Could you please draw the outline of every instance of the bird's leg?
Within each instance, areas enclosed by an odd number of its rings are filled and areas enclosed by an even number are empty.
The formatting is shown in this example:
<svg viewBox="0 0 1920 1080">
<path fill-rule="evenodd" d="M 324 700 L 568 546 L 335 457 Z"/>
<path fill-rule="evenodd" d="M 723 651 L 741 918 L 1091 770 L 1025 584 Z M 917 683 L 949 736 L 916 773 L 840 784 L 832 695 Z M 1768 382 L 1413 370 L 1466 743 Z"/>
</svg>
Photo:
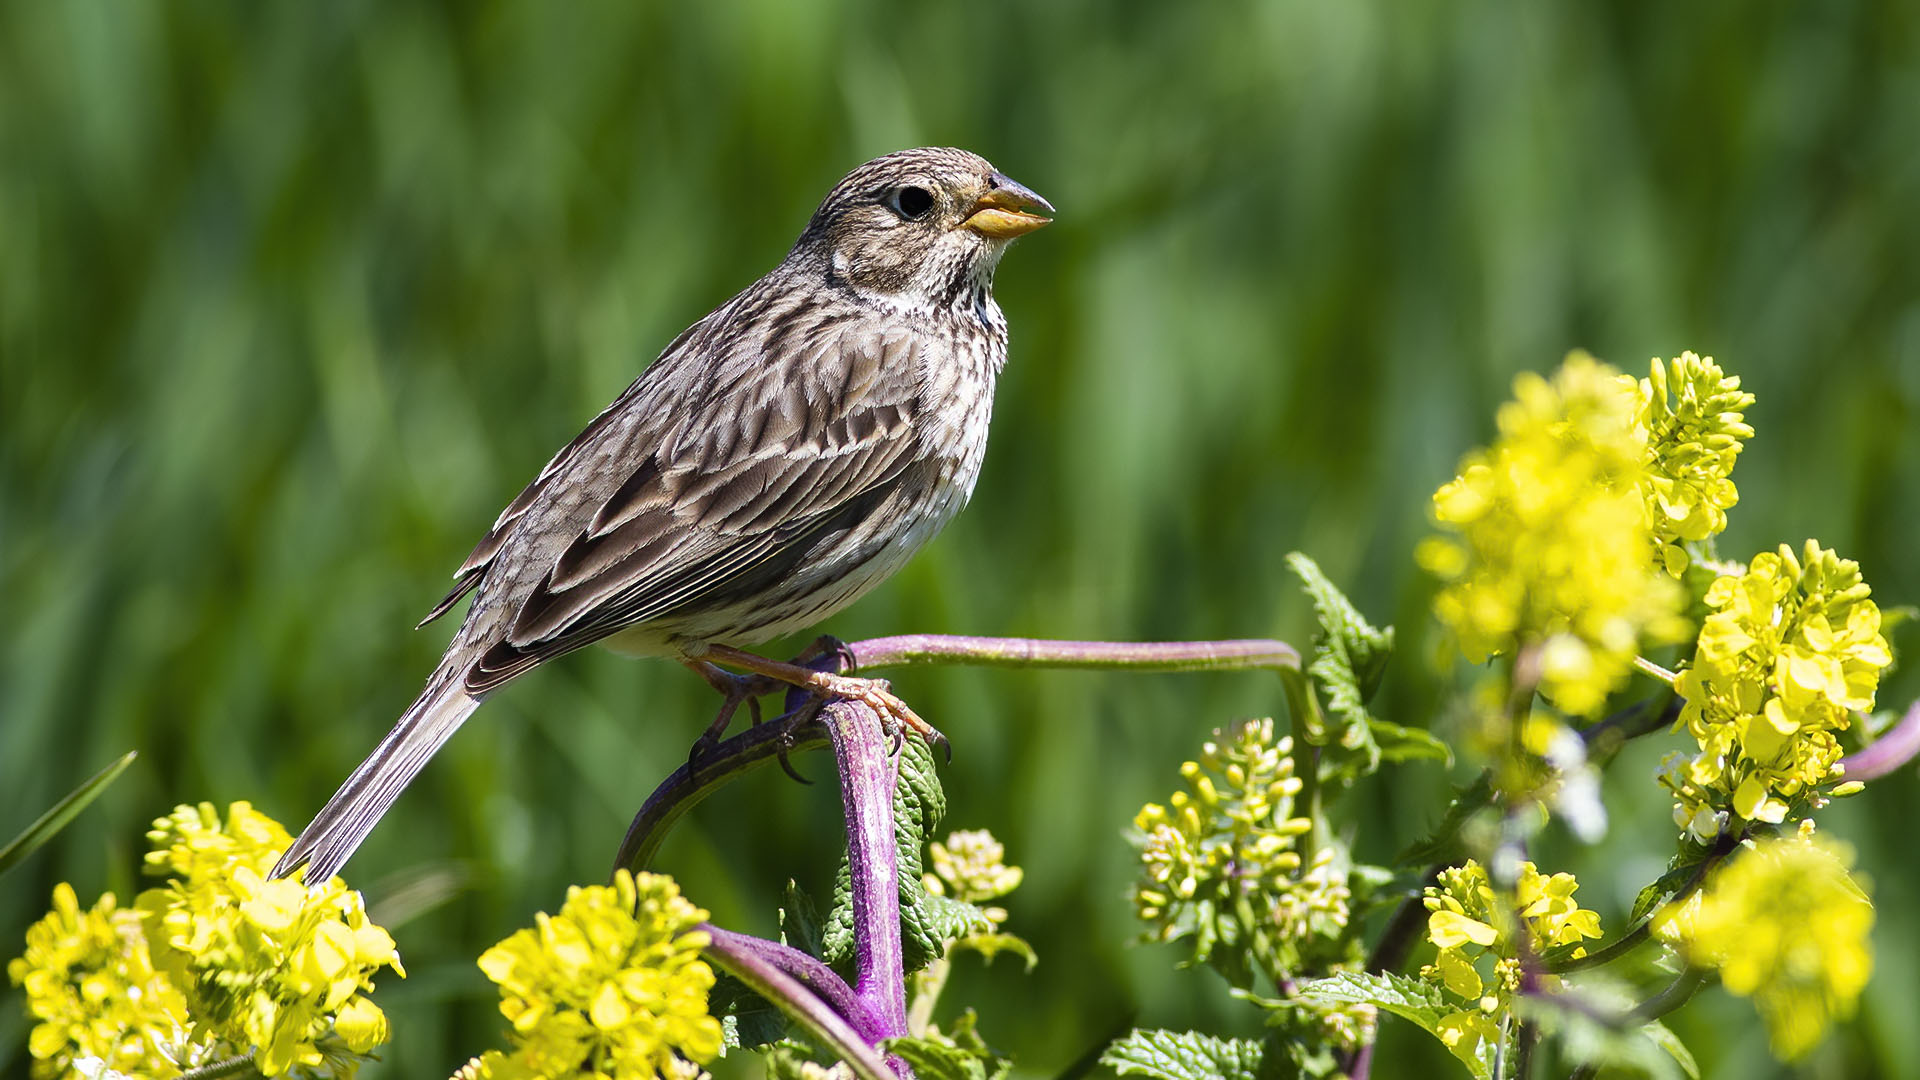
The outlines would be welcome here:
<svg viewBox="0 0 1920 1080">
<path fill-rule="evenodd" d="M 792 664 L 818 670 L 824 666 L 818 662 L 831 656 L 834 660 L 833 670 L 839 672 L 855 666 L 855 658 L 845 642 L 829 634 L 822 634 L 792 659 Z"/>
<path fill-rule="evenodd" d="M 947 739 L 890 690 L 887 680 L 855 677 L 819 670 L 796 663 L 774 660 L 728 646 L 709 645 L 702 657 L 828 697 L 858 701 L 873 709 L 883 718 L 919 735 L 930 743 L 946 747 Z M 823 638 L 807 651 L 821 650 L 820 655 L 844 647 L 832 638 Z"/>
<path fill-rule="evenodd" d="M 723 697 L 722 705 L 714 720 L 695 742 L 689 753 L 689 765 L 695 763 L 717 745 L 741 704 L 748 705 L 751 724 L 757 725 L 762 721 L 758 697 L 775 691 L 786 684 L 762 675 L 735 675 L 707 661 L 683 658 L 682 663 L 701 677 Z"/>
</svg>

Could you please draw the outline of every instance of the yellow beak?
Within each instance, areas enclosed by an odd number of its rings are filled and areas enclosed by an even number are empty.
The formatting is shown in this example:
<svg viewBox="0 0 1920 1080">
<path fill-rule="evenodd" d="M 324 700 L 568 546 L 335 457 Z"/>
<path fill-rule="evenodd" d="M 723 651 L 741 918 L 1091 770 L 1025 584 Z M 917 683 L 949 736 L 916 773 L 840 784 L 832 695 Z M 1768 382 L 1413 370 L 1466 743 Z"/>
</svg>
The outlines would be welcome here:
<svg viewBox="0 0 1920 1080">
<path fill-rule="evenodd" d="M 1032 210 L 1055 211 L 1049 202 L 1035 192 L 995 171 L 991 176 L 989 189 L 977 199 L 962 226 L 988 238 L 1005 240 L 1024 235 L 1048 224 L 1053 219 L 1026 212 Z"/>
</svg>

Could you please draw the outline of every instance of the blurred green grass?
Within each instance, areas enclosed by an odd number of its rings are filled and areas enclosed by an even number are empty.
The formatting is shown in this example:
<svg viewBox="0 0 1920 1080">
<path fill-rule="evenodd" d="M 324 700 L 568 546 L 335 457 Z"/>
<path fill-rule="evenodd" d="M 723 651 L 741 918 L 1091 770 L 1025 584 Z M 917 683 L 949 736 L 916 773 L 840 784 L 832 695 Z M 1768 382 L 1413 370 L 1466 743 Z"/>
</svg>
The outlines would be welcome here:
<svg viewBox="0 0 1920 1080">
<path fill-rule="evenodd" d="M 1058 224 L 1018 246 L 998 276 L 1015 343 L 975 504 L 914 566 L 825 628 L 845 638 L 909 630 L 1116 638 L 1305 635 L 1311 620 L 1280 559 L 1303 548 L 1404 642 L 1383 703 L 1394 720 L 1424 722 L 1443 695 L 1410 548 L 1426 528 L 1425 498 L 1490 426 L 1512 376 L 1582 346 L 1629 369 L 1688 348 L 1715 355 L 1759 396 L 1726 552 L 1815 537 L 1858 559 L 1884 604 L 1919 601 L 1920 432 L 1920 9 L 1901 1 L 1636 3 L 982 3 L 936 10 L 870 3 L 157 5 L 0 4 L 0 693 L 0 831 L 11 831 L 121 751 L 140 749 L 139 765 L 0 894 L 0 942 L 18 942 L 56 880 L 129 894 L 146 821 L 179 801 L 248 799 L 297 828 L 381 734 L 435 659 L 447 631 L 408 632 L 501 504 L 675 333 L 778 260 L 825 189 L 856 162 L 910 144 L 955 144 L 979 151 L 1061 207 Z M 1283 707 L 1268 679 L 953 671 L 906 672 L 897 685 L 954 738 L 951 827 L 992 827 L 1029 871 L 1011 922 L 1043 956 L 1032 976 L 963 963 L 950 999 L 980 1003 L 986 1032 L 1033 1076 L 1052 1075 L 1126 1022 L 1248 1031 L 1255 1020 L 1203 972 L 1167 973 L 1167 954 L 1131 947 L 1122 827 L 1217 723 Z M 464 866 L 474 887 L 398 934 L 413 979 L 382 988 L 398 1034 L 376 1076 L 440 1076 L 498 1037 L 494 1000 L 471 958 L 606 866 L 630 813 L 710 715 L 710 693 L 679 670 L 591 653 L 551 666 L 499 696 L 436 761 L 350 868 L 369 891 L 423 861 Z M 1805 1067 L 1815 1076 L 1920 1077 L 1920 871 L 1909 855 L 1919 801 L 1909 772 L 1829 814 L 1874 879 L 1880 966 L 1859 1018 Z M 824 888 L 837 842 L 834 794 L 756 775 L 687 821 L 660 860 L 724 924 L 766 933 L 784 880 Z M 1617 828 L 1604 846 L 1553 852 L 1615 923 L 1670 843 L 1649 745 L 1609 778 Z M 1435 816 L 1447 777 L 1404 767 L 1354 794 L 1362 851 L 1383 858 Z M 1710 1077 L 1772 1075 L 1750 1006 L 1716 992 L 1677 1018 Z M 19 1068 L 24 1024 L 13 996 L 0 1001 L 0 1071 Z M 1386 1060 L 1439 1066 L 1436 1051 L 1389 1023 Z M 1889 705 L 1920 695 L 1909 669 L 1886 684 Z"/>
</svg>

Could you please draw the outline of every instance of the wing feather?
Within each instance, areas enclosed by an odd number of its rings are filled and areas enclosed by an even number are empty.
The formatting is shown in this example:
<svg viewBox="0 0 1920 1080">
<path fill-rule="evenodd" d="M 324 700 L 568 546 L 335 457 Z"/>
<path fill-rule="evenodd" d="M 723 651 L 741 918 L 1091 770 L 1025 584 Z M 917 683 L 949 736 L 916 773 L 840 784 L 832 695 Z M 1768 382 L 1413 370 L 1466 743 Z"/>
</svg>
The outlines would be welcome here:
<svg viewBox="0 0 1920 1080">
<path fill-rule="evenodd" d="M 481 694 L 541 661 L 636 625 L 736 593 L 749 583 L 784 574 L 822 533 L 870 513 L 918 457 L 913 421 L 921 388 L 917 336 L 905 331 L 866 332 L 867 320 L 850 318 L 826 327 L 807 321 L 816 350 L 769 350 L 745 363 L 715 362 L 727 376 L 706 381 L 679 406 L 649 388 L 649 371 L 565 450 L 510 508 L 469 561 L 476 578 L 515 543 L 514 531 L 572 532 L 570 540 L 549 547 L 544 566 L 523 567 L 518 586 L 504 600 L 499 629 L 476 642 L 478 657 L 465 676 L 468 692 Z M 563 489 L 583 490 L 597 476 L 601 496 L 569 501 Z M 610 461 L 622 464 L 626 474 L 610 480 L 602 475 Z M 694 362 L 680 357 L 663 357 L 662 364 Z"/>
</svg>

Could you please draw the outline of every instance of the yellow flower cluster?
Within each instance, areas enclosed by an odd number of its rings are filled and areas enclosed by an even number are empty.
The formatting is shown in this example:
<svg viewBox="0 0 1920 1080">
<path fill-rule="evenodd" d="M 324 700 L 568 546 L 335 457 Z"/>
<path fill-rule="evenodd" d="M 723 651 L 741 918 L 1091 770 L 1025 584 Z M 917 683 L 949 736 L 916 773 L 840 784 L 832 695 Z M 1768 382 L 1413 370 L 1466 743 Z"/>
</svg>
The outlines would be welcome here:
<svg viewBox="0 0 1920 1080">
<path fill-rule="evenodd" d="M 926 883 L 928 890 L 970 903 L 977 903 L 1003 897 L 1015 890 L 1024 879 L 1021 867 L 1005 865 L 1005 847 L 986 830 L 960 830 L 950 833 L 945 842 L 935 841 L 930 846 L 932 871 Z"/>
<path fill-rule="evenodd" d="M 944 842 L 935 841 L 929 845 L 932 870 L 922 875 L 923 887 L 934 895 L 949 896 L 977 906 L 1008 895 L 1022 883 L 1025 874 L 1020 867 L 1004 864 L 1005 847 L 987 830 L 959 830 L 951 833 Z M 997 928 L 1009 918 L 1006 909 L 996 906 L 982 906 L 978 910 L 990 926 Z"/>
<path fill-rule="evenodd" d="M 458 1077 L 498 1080 L 530 1078 L 691 1078 L 721 1050 L 721 1029 L 706 1005 L 715 976 L 699 955 L 710 939 L 696 927 L 708 914 L 682 897 L 671 877 L 649 874 L 632 875 L 622 870 L 611 886 L 572 887 L 559 915 L 538 914 L 535 928 L 522 930 L 485 952 L 478 961 L 482 971 L 502 989 L 501 1011 L 512 1024 L 512 1050 L 493 1051 L 471 1062 Z"/>
<path fill-rule="evenodd" d="M 8 964 L 9 977 L 25 990 L 29 1012 L 37 1020 L 27 1042 L 35 1078 L 69 1077 L 82 1072 L 80 1065 L 101 1066 L 134 1080 L 163 1080 L 210 1059 L 188 1034 L 187 1005 L 177 990 L 153 968 L 137 912 L 119 908 L 113 893 L 104 894 L 90 910 L 81 911 L 73 888 L 64 882 L 55 887 L 52 911 L 28 930 L 26 953 Z"/>
<path fill-rule="evenodd" d="M 224 823 L 211 804 L 180 808 L 155 822 L 147 862 L 151 871 L 174 875 L 164 886 L 146 891 L 136 900 L 155 965 L 183 994 L 195 1021 L 232 1046 L 255 1049 L 255 1066 L 271 1077 L 297 1067 L 329 1067 L 335 1076 L 351 1075 L 360 1056 L 388 1039 L 385 1014 L 364 995 L 381 967 L 405 976 L 391 937 L 367 918 L 361 896 L 337 878 L 310 888 L 293 879 L 269 880 L 264 876 L 291 841 L 285 829 L 244 802 L 235 802 Z"/>
<path fill-rule="evenodd" d="M 1538 645 L 1539 689 L 1568 714 L 1590 715 L 1628 674 L 1641 641 L 1678 641 L 1687 629 L 1678 613 L 1684 598 L 1677 583 L 1647 563 L 1653 540 L 1647 521 L 1648 443 L 1638 423 L 1638 396 L 1617 373 L 1582 353 L 1571 355 L 1551 382 L 1529 372 L 1515 379 L 1515 398 L 1498 411 L 1499 438 L 1491 448 L 1468 455 L 1457 478 L 1440 488 L 1433 500 L 1435 518 L 1449 535 L 1430 537 L 1417 548 L 1420 564 L 1447 583 L 1433 604 L 1436 614 L 1475 663 L 1495 654 L 1513 655 L 1521 645 Z"/>
<path fill-rule="evenodd" d="M 1788 547 L 1756 556 L 1742 573 L 1720 577 L 1709 588 L 1705 599 L 1711 613 L 1705 620 L 1692 666 L 1680 674 L 1675 689 L 1687 700 L 1679 720 L 1697 740 L 1700 751 L 1690 759 L 1669 761 L 1660 778 L 1676 797 L 1675 820 L 1703 843 L 1726 825 L 1725 811 L 1750 821 L 1777 823 L 1785 820 L 1791 799 L 1838 775 L 1837 763 L 1843 752 L 1835 733 L 1850 726 L 1852 711 L 1871 709 L 1881 673 L 1893 656 L 1880 630 L 1880 613 L 1856 564 L 1809 540 L 1799 558 Z"/>
<path fill-rule="evenodd" d="M 1714 874 L 1705 891 L 1660 913 L 1655 930 L 1696 966 L 1717 969 L 1728 991 L 1753 998 L 1768 1026 L 1775 1055 L 1786 1061 L 1798 1058 L 1817 1045 L 1835 1020 L 1849 1018 L 1872 972 L 1871 929 L 1875 916 L 1868 896 L 1848 872 L 1852 856 L 1845 848 L 1812 837 L 1808 821 L 1799 836 L 1750 841 Z"/>
<path fill-rule="evenodd" d="M 1133 821 L 1143 835 L 1141 856 L 1146 879 L 1132 889 L 1137 917 L 1156 926 L 1162 941 L 1179 935 L 1190 905 L 1276 897 L 1291 889 L 1302 859 L 1294 849 L 1296 838 L 1312 828 L 1310 820 L 1292 816 L 1293 800 L 1303 786 L 1294 772 L 1291 737 L 1275 739 L 1272 719 L 1256 719 L 1216 733 L 1204 746 L 1200 760 L 1184 762 L 1180 772 L 1189 790 L 1174 793 L 1167 805 L 1147 804 Z"/>
<path fill-rule="evenodd" d="M 154 823 L 147 869 L 170 877 L 165 885 L 141 893 L 132 909 L 119 909 L 111 893 L 83 913 L 69 884 L 56 887 L 54 911 L 29 931 L 27 954 L 9 964 L 9 975 L 28 990 L 29 1007 L 40 1021 L 29 1041 L 37 1076 L 66 1076 L 94 1065 L 131 1078 L 165 1078 L 219 1060 L 247 1055 L 265 1076 L 351 1077 L 367 1053 L 388 1038 L 383 1013 L 363 995 L 382 966 L 403 974 L 391 937 L 367 919 L 360 896 L 337 879 L 310 890 L 293 880 L 267 881 L 264 876 L 291 841 L 284 827 L 237 801 L 223 821 L 213 805 L 183 806 Z"/>
<path fill-rule="evenodd" d="M 1754 432 L 1743 420 L 1744 410 L 1753 403 L 1754 396 L 1741 390 L 1739 377 L 1726 376 L 1713 360 L 1687 351 L 1667 364 L 1654 358 L 1648 379 L 1627 380 L 1637 392 L 1636 432 L 1647 446 L 1647 473 L 1643 485 L 1648 521 L 1664 567 L 1677 577 L 1691 561 L 1681 542 L 1706 540 L 1724 530 L 1727 510 L 1737 503 L 1739 493 L 1729 477 L 1744 443 Z"/>
<path fill-rule="evenodd" d="M 1427 937 L 1438 949 L 1435 963 L 1422 968 L 1420 975 L 1465 1002 L 1465 1006 L 1442 1018 L 1436 1030 L 1453 1054 L 1472 1065 L 1480 1041 L 1500 1038 L 1498 1018 L 1519 986 L 1520 966 L 1512 931 L 1517 925 L 1513 912 L 1523 921 L 1531 950 L 1575 957 L 1586 954 L 1581 941 L 1601 935 L 1598 913 L 1580 907 L 1572 897 L 1579 885 L 1572 874 L 1541 875 L 1532 862 L 1521 862 L 1510 908 L 1502 906 L 1483 867 L 1473 860 L 1441 872 L 1436 885 L 1425 889 L 1423 904 L 1429 912 Z"/>
</svg>

